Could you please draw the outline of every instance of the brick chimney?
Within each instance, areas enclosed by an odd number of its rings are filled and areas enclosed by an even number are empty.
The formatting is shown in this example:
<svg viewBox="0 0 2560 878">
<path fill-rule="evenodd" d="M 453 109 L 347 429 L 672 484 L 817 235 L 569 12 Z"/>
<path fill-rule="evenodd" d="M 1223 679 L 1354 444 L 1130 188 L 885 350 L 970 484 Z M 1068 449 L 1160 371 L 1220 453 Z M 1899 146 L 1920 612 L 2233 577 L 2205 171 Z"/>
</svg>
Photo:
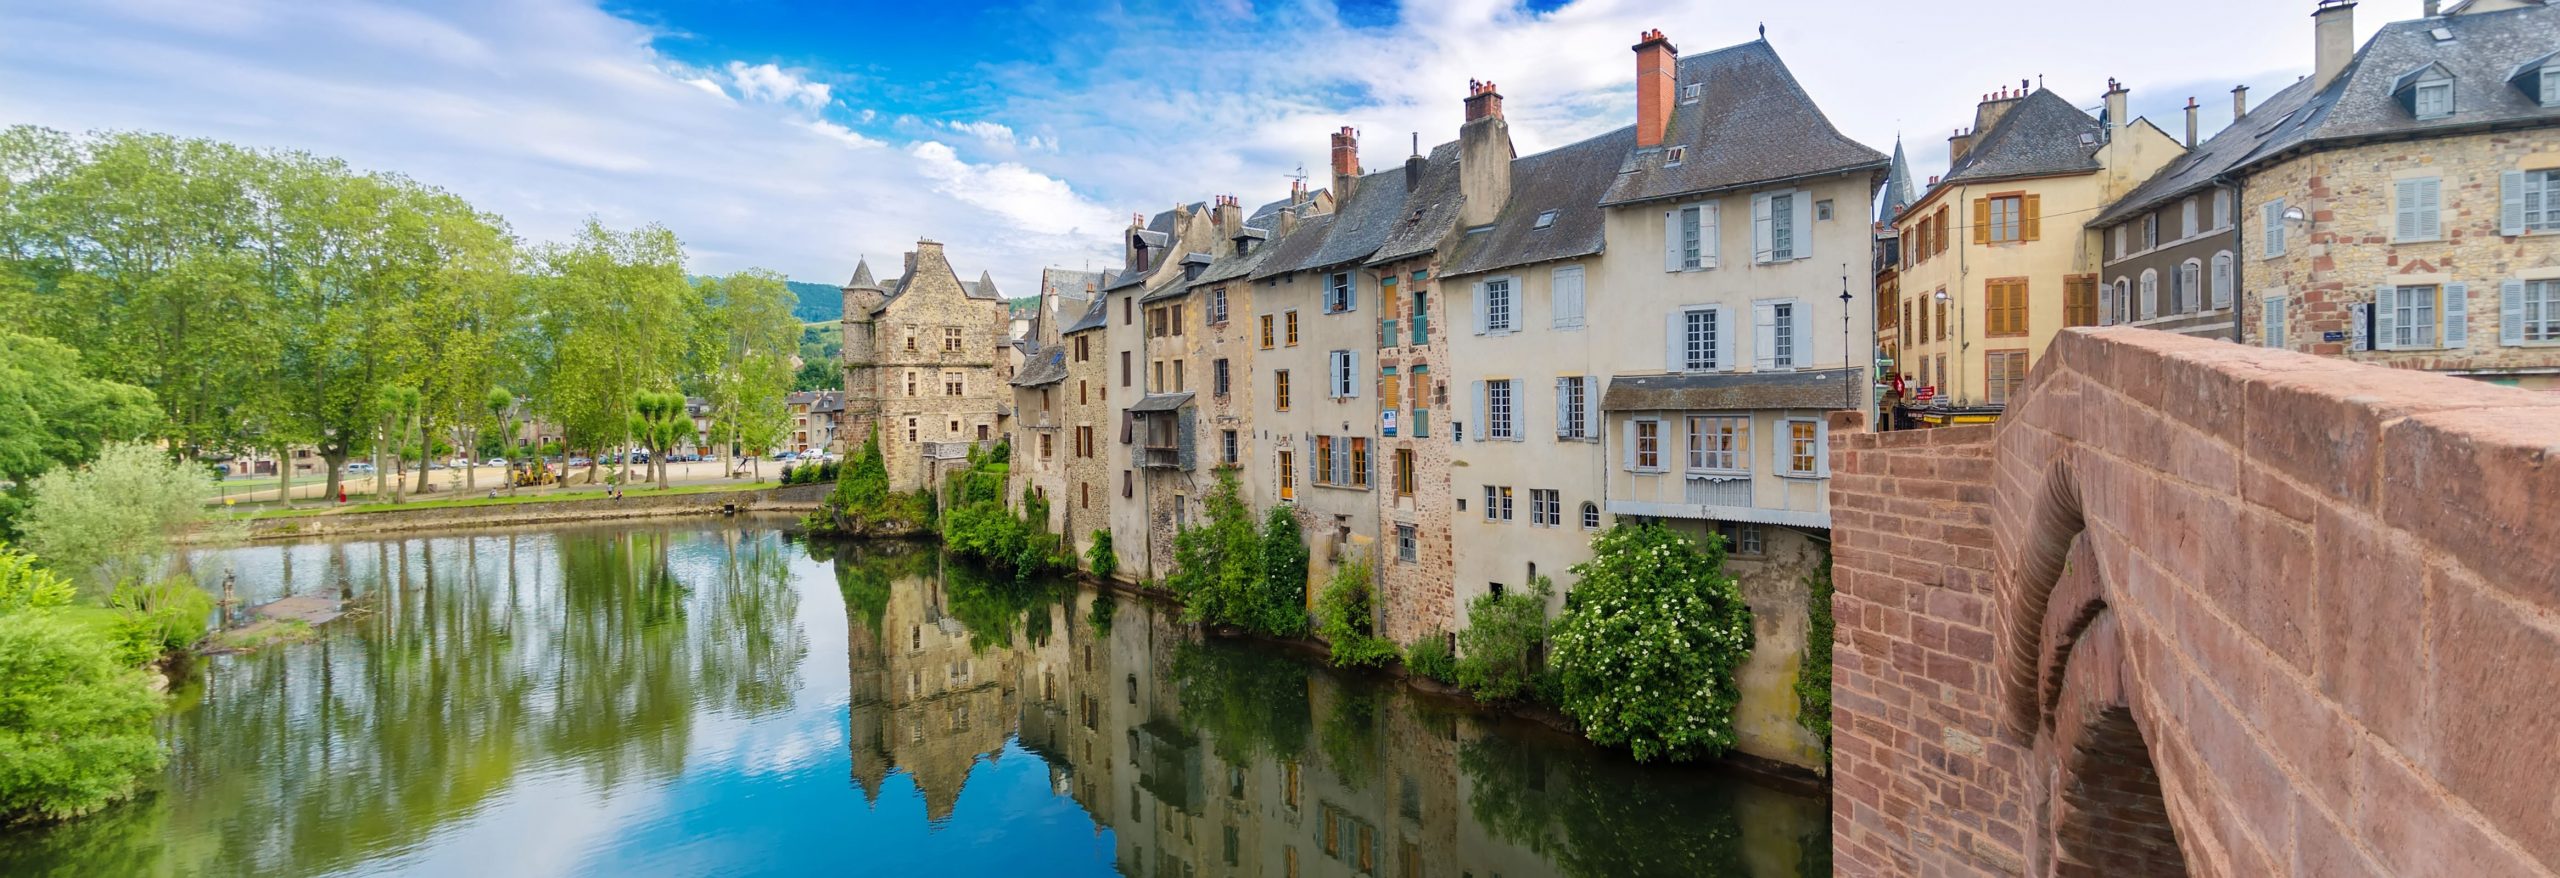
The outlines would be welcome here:
<svg viewBox="0 0 2560 878">
<path fill-rule="evenodd" d="M 2355 51 L 2353 17 L 2354 0 L 2322 0 L 2313 15 L 2315 26 L 2315 69 L 2313 89 L 2323 89 L 2338 76 L 2353 57 Z"/>
<path fill-rule="evenodd" d="M 1243 218 L 1239 201 L 1232 195 L 1215 196 L 1215 205 L 1214 214 L 1217 233 L 1222 240 L 1232 240 L 1241 232 Z"/>
<path fill-rule="evenodd" d="M 1345 126 L 1331 136 L 1331 153 L 1334 194 L 1338 201 L 1350 198 L 1360 175 L 1357 147 L 1357 132 L 1349 126 Z"/>
<path fill-rule="evenodd" d="M 2001 119 L 2021 102 L 2027 94 L 2027 81 L 2022 79 L 2019 89 L 2012 91 L 2004 86 L 1993 93 L 1986 93 L 1977 107 L 1977 113 L 1973 128 L 1977 132 L 1984 131 L 1996 126 Z"/>
<path fill-rule="evenodd" d="M 1961 161 L 1969 151 L 1973 143 L 1974 133 L 1961 129 L 1955 129 L 1949 139 L 1950 163 Z"/>
<path fill-rule="evenodd" d="M 2232 96 L 2232 106 L 2233 114 L 2232 118 L 2235 123 L 2247 113 L 2247 102 L 2248 87 L 2244 84 L 2236 86 L 2231 90 Z"/>
<path fill-rule="evenodd" d="M 1498 217 L 1511 192 L 1511 163 L 1516 156 L 1508 131 L 1507 122 L 1500 113 L 1501 98 L 1494 83 L 1471 81 L 1469 95 L 1465 101 L 1466 119 L 1460 131 L 1459 167 L 1461 194 L 1459 222 L 1461 226 L 1470 227 L 1491 223 Z"/>
<path fill-rule="evenodd" d="M 1640 42 L 1633 47 L 1637 61 L 1638 118 L 1636 128 L 1638 148 L 1662 147 L 1667 134 L 1667 129 L 1677 98 L 1677 51 L 1658 28 L 1640 34 Z"/>
<path fill-rule="evenodd" d="M 2198 114 L 2199 106 L 2195 98 L 2191 96 L 2189 102 L 2185 107 L 2186 119 L 2184 143 L 2187 148 L 2192 149 L 2197 145 L 2198 135 Z"/>
</svg>

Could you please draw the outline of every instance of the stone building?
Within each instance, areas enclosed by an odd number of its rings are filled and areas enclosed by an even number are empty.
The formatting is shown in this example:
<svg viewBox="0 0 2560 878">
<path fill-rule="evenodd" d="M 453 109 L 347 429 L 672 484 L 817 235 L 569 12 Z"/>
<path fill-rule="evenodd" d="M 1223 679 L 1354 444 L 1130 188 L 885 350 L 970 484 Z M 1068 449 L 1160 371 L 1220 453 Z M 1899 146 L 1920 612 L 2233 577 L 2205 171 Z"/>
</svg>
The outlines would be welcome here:
<svg viewBox="0 0 2560 878">
<path fill-rule="evenodd" d="M 1183 205 L 1156 214 L 1141 225 L 1137 214 L 1122 235 L 1124 265 L 1102 289 L 1109 314 L 1105 334 L 1113 361 L 1111 379 L 1118 393 L 1108 459 L 1115 474 L 1110 513 L 1115 547 L 1123 575 L 1140 580 L 1160 579 L 1170 571 L 1174 534 L 1201 513 L 1197 499 L 1207 487 L 1207 472 L 1198 466 L 1193 434 L 1198 412 L 1192 404 L 1192 364 L 1186 356 L 1187 306 L 1166 300 L 1208 264 L 1217 232 L 1206 202 Z"/>
<path fill-rule="evenodd" d="M 2208 337 L 2235 339 L 2234 305 L 2241 267 L 2236 258 L 2238 202 L 2225 174 L 2258 145 L 2259 122 L 2285 117 L 2297 111 L 2311 90 L 2307 79 L 2281 90 L 2250 118 L 2245 87 L 2233 89 L 2233 123 L 2200 144 L 2196 142 L 2197 109 L 2190 97 L 2184 153 L 2110 205 L 2085 225 L 2096 232 L 2100 267 L 2099 324 L 2125 324 Z"/>
<path fill-rule="evenodd" d="M 1079 557 L 1092 546 L 1094 532 L 1110 527 L 1112 485 L 1107 446 L 1114 438 L 1107 365 L 1110 355 L 1105 343 L 1108 301 L 1097 292 L 1083 312 L 1061 328 L 1059 344 L 1064 373 L 1055 386 L 1060 420 L 1060 454 L 1064 462 L 1059 489 L 1052 503 L 1062 533 L 1067 534 Z"/>
<path fill-rule="evenodd" d="M 1902 240 L 1896 371 L 1916 396 L 1931 395 L 1919 417 L 1937 423 L 1994 418 L 2060 328 L 2098 323 L 2100 263 L 2092 234 L 2072 219 L 2097 213 L 2184 152 L 2178 141 L 2146 120 L 2127 118 L 2125 88 L 2110 81 L 2102 120 L 2094 118 L 2047 88 L 2003 90 L 1985 96 L 1977 106 L 1975 126 L 1951 138 L 1951 165 L 1895 223 Z"/>
<path fill-rule="evenodd" d="M 976 283 L 959 281 L 939 242 L 922 240 L 904 257 L 902 274 L 884 283 L 875 281 L 865 259 L 844 288 L 843 351 L 846 373 L 842 433 L 854 444 L 878 430 L 893 490 L 910 491 L 938 483 L 939 473 L 961 466 L 969 446 L 991 447 L 1003 428 L 1004 413 L 1011 402 L 1007 306 L 991 277 L 984 272 Z"/>
<path fill-rule="evenodd" d="M 2437 371 L 2537 389 L 2560 389 L 2560 56 L 2560 9 L 2533 2 L 2464 2 L 2430 17 L 2388 24 L 2359 50 L 2352 49 L 2352 1 L 2321 4 L 2315 17 L 2315 75 L 2300 85 L 2299 108 L 2279 115 L 2273 102 L 2250 113 L 2243 124 L 2259 142 L 2229 170 L 2240 192 L 2238 263 L 2249 310 L 2242 335 L 2250 343 L 2401 367 Z"/>
<path fill-rule="evenodd" d="M 1048 530 L 1061 533 L 1069 510 L 1064 506 L 1070 487 L 1068 472 L 1075 436 L 1066 413 L 1067 352 L 1062 331 L 1065 322 L 1080 319 L 1098 297 L 1102 273 L 1050 268 L 1043 271 L 1040 291 L 1028 317 L 1015 320 L 1023 325 L 1012 346 L 1022 361 L 1012 380 L 1012 412 L 1007 433 L 1013 446 L 1007 494 L 1008 502 L 1017 501 L 1027 490 L 1050 502 Z"/>
</svg>

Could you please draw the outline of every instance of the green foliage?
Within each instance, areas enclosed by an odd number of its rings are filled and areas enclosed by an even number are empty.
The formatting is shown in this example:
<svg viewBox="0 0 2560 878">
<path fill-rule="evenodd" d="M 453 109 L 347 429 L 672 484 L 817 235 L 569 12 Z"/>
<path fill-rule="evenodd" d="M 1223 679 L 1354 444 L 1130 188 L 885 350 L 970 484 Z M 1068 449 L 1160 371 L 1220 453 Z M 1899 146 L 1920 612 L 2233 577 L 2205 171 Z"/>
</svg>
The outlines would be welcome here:
<svg viewBox="0 0 2560 878">
<path fill-rule="evenodd" d="M 1382 761 L 1379 718 L 1381 695 L 1374 687 L 1347 685 L 1340 688 L 1332 709 L 1320 731 L 1320 742 L 1327 764 L 1346 789 L 1358 792 L 1366 789 Z"/>
<path fill-rule="evenodd" d="M 1807 642 L 1795 687 L 1799 700 L 1798 723 L 1821 738 L 1827 755 L 1831 742 L 1832 667 L 1835 630 L 1831 557 L 1826 548 L 1815 571 L 1803 580 L 1808 588 L 1808 621 Z"/>
<path fill-rule="evenodd" d="M 0 328 L 0 483 L 23 483 L 56 466 L 76 466 L 94 459 L 107 441 L 140 439 L 161 421 L 153 395 L 141 387 L 89 377 L 79 369 L 79 351 L 58 342 Z"/>
<path fill-rule="evenodd" d="M 1285 505 L 1275 505 L 1267 512 L 1262 534 L 1262 559 L 1265 583 L 1271 594 L 1267 599 L 1275 605 L 1283 603 L 1293 607 L 1305 608 L 1306 584 L 1308 576 L 1309 555 L 1298 521 L 1291 508 Z M 1298 631 L 1304 631 L 1303 611 Z"/>
<path fill-rule="evenodd" d="M 1629 747 L 1639 760 L 1720 754 L 1734 745 L 1733 714 L 1741 696 L 1733 674 L 1753 648 L 1751 617 L 1734 580 L 1720 569 L 1725 552 L 1717 540 L 1702 546 L 1658 524 L 1618 524 L 1593 541 L 1594 558 L 1572 569 L 1579 578 L 1572 604 L 1554 627 L 1552 665 L 1558 676 L 1561 704 L 1595 743 Z"/>
<path fill-rule="evenodd" d="M 72 583 L 39 565 L 35 556 L 0 541 L 0 615 L 70 605 L 77 594 Z"/>
<path fill-rule="evenodd" d="M 149 578 L 157 574 L 171 539 L 206 516 L 205 502 L 218 490 L 206 469 L 176 461 L 152 445 L 119 442 L 107 445 L 95 462 L 80 470 L 57 469 L 35 480 L 32 501 L 18 521 L 27 548 L 76 580 L 100 586 L 130 578 Z"/>
<path fill-rule="evenodd" d="M 1088 611 L 1088 623 L 1096 633 L 1107 637 L 1111 632 L 1116 614 L 1116 601 L 1109 592 L 1096 592 Z"/>
<path fill-rule="evenodd" d="M 148 687 L 141 670 L 118 660 L 110 642 L 50 611 L 0 614 L 0 823 L 28 820 L 56 820 L 86 814 L 131 794 L 144 776 L 160 767 L 165 756 L 150 727 L 161 701 Z"/>
<path fill-rule="evenodd" d="M 1232 626 L 1264 635 L 1294 637 L 1305 630 L 1305 614 L 1296 588 L 1278 588 L 1269 580 L 1262 537 L 1256 530 L 1251 512 L 1241 498 L 1237 468 L 1223 465 L 1215 472 L 1216 484 L 1204 499 L 1207 520 L 1178 534 L 1175 541 L 1175 570 L 1166 583 L 1185 602 L 1185 622 Z"/>
<path fill-rule="evenodd" d="M 1828 851 L 1828 819 L 1812 803 L 1791 814 L 1784 798 L 1763 798 L 1744 784 L 1663 782 L 1659 767 L 1631 763 L 1592 748 L 1547 746 L 1525 736 L 1490 734 L 1469 737 L 1459 748 L 1457 766 L 1468 782 L 1468 811 L 1489 835 L 1550 861 L 1556 873 L 1573 878 L 1615 878 L 1634 875 L 1716 876 L 1749 874 L 1830 875 L 1832 871 L 1784 861 L 1785 846 L 1770 828 L 1808 824 L 1822 835 L 1803 851 Z M 1743 814 L 1769 821 L 1746 846 Z"/>
<path fill-rule="evenodd" d="M 1405 648 L 1405 667 L 1413 674 L 1444 683 L 1455 684 L 1458 680 L 1457 660 L 1449 645 L 1447 632 L 1433 629 Z"/>
<path fill-rule="evenodd" d="M 1089 571 L 1096 577 L 1107 580 L 1116 573 L 1118 562 L 1113 548 L 1112 535 L 1108 528 L 1095 530 L 1093 540 L 1086 554 Z"/>
<path fill-rule="evenodd" d="M 1539 575 L 1525 592 L 1480 595 L 1470 603 L 1469 624 L 1459 635 L 1460 655 L 1456 663 L 1457 682 L 1476 697 L 1493 701 L 1533 695 L 1539 681 L 1538 657 L 1547 637 L 1547 606 L 1553 592 L 1551 579 Z"/>
<path fill-rule="evenodd" d="M 137 665 L 154 662 L 171 653 L 186 650 L 203 637 L 215 605 L 213 597 L 189 578 L 180 576 L 149 584 L 130 581 L 117 584 L 109 603 L 117 614 L 118 653 L 126 663 Z"/>
<path fill-rule="evenodd" d="M 971 467 L 952 475 L 947 487 L 951 506 L 940 522 L 943 541 L 952 552 L 1010 572 L 1019 579 L 1062 570 L 1067 567 L 1059 536 L 1045 532 L 1045 521 L 1023 518 L 1004 503 L 1003 494 L 1009 465 L 994 454 L 981 458 L 973 454 Z"/>
<path fill-rule="evenodd" d="M 1330 644 L 1332 661 L 1339 667 L 1378 667 L 1398 659 L 1398 651 L 1394 643 L 1375 635 L 1375 595 L 1371 566 L 1366 559 L 1356 559 L 1338 566 L 1317 601 L 1318 634 Z"/>
<path fill-rule="evenodd" d="M 841 390 L 844 376 L 844 365 L 828 359 L 809 359 L 794 373 L 791 390 L 802 391 Z"/>
</svg>

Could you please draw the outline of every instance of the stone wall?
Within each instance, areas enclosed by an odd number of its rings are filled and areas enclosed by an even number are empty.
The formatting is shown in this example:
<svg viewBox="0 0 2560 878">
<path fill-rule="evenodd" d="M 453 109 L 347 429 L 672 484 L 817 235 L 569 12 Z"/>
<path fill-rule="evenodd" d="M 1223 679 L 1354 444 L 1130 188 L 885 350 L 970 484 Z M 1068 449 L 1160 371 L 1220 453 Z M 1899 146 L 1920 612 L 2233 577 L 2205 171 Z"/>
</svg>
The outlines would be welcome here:
<svg viewBox="0 0 2560 878">
<path fill-rule="evenodd" d="M 248 536 L 251 541 L 458 528 L 553 525 L 582 522 L 659 517 L 721 515 L 732 507 L 739 512 L 805 512 L 817 510 L 833 484 L 811 484 L 768 489 L 629 497 L 619 500 L 596 498 L 456 507 L 443 507 L 271 518 L 252 521 Z"/>
<path fill-rule="evenodd" d="M 1006 350 L 1007 308 L 1002 300 L 967 297 L 939 242 L 920 241 L 911 259 L 903 289 L 872 322 L 877 341 L 871 359 L 878 386 L 883 452 L 893 491 L 913 491 L 933 482 L 923 452 L 926 443 L 972 441 L 995 438 L 1001 409 L 1012 399 Z M 962 377 L 962 395 L 947 395 L 944 380 L 949 372 Z M 962 334 L 958 351 L 944 350 L 944 331 L 957 328 Z M 915 376 L 915 393 L 908 393 L 909 374 Z M 906 348 L 911 333 L 916 349 Z"/>
<path fill-rule="evenodd" d="M 1835 850 L 1841 875 L 2177 874 L 2228 875 L 2530 875 L 2560 867 L 2560 821 L 2553 821 L 2560 704 L 2543 693 L 2560 669 L 2560 520 L 2547 514 L 2560 490 L 2560 403 L 2527 391 L 2127 328 L 2066 330 L 2000 425 L 1888 434 L 1861 433 L 1852 413 L 1835 418 Z"/>
</svg>

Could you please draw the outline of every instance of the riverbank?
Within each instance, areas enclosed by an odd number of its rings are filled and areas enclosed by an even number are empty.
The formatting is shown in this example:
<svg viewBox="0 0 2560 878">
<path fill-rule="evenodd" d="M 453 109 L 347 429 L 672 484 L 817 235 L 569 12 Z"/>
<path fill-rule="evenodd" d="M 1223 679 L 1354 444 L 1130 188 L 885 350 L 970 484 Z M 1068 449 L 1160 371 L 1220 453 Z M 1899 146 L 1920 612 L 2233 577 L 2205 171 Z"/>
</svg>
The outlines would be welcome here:
<svg viewBox="0 0 2560 878">
<path fill-rule="evenodd" d="M 531 497 L 462 498 L 391 505 L 383 504 L 285 512 L 251 517 L 243 521 L 250 542 L 463 528 L 559 525 L 618 520 L 753 513 L 803 513 L 817 510 L 832 484 L 808 484 L 740 489 L 716 486 L 655 491 L 634 489 L 618 500 L 596 493 Z"/>
</svg>

